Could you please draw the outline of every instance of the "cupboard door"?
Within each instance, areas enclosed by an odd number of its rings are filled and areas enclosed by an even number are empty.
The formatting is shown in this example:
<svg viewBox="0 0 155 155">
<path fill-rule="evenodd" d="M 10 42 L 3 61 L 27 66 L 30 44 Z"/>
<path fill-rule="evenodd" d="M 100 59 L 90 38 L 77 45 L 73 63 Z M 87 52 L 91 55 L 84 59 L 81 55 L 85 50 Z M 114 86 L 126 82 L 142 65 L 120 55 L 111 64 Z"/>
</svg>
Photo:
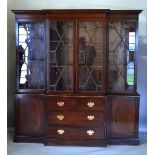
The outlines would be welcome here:
<svg viewBox="0 0 155 155">
<path fill-rule="evenodd" d="M 49 38 L 49 42 L 50 46 L 49 47 L 49 76 L 50 90 L 53 91 L 73 91 L 73 39 L 74 23 L 73 21 L 63 20 L 53 20 L 49 22 L 49 31 L 50 35 Z"/>
<path fill-rule="evenodd" d="M 18 40 L 17 57 L 18 73 L 17 77 L 18 85 L 17 87 L 20 89 L 45 89 L 45 41 L 45 23 L 42 21 L 35 21 L 31 20 L 33 21 L 18 22 L 17 33 Z"/>
<path fill-rule="evenodd" d="M 79 71 L 78 69 L 79 76 L 78 74 L 79 80 L 79 91 L 84 92 L 89 92 L 87 91 L 94 92 L 102 92 L 103 90 L 104 85 L 103 78 L 104 55 L 105 51 L 104 52 L 105 46 L 105 45 L 104 36 L 105 36 L 104 29 L 105 31 L 104 26 L 105 25 L 103 21 L 97 21 L 93 20 L 95 21 L 79 21 L 78 28 L 79 29 L 78 33 L 78 46 L 79 46 L 78 50 L 79 60 L 78 59 L 79 65 Z"/>
<path fill-rule="evenodd" d="M 43 136 L 44 134 L 44 97 L 40 95 L 29 95 L 20 94 L 16 95 L 15 109 L 16 115 L 16 135 L 21 136 L 28 136 L 32 137 L 37 136 Z"/>
<path fill-rule="evenodd" d="M 111 132 L 110 137 L 113 138 L 137 138 L 138 134 L 138 130 L 139 112 L 139 97 L 132 97 L 115 96 L 111 97 L 109 105 L 110 103 L 111 105 L 111 126 L 110 124 Z"/>
<path fill-rule="evenodd" d="M 109 48 L 108 55 L 109 59 L 108 72 L 108 90 L 111 91 L 119 92 L 130 91 L 134 91 L 136 86 L 136 74 L 135 68 L 136 48 L 136 29 L 137 25 L 136 21 L 128 22 L 130 21 L 110 21 L 108 27 L 109 25 L 108 37 L 109 35 Z"/>
</svg>

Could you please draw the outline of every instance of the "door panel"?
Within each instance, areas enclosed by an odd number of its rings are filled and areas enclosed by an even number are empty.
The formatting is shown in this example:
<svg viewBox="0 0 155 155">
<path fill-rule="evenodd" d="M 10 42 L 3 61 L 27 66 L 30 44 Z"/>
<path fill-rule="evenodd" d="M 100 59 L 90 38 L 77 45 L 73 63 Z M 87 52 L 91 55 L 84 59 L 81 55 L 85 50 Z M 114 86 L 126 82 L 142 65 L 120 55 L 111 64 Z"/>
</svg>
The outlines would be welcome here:
<svg viewBox="0 0 155 155">
<path fill-rule="evenodd" d="M 84 92 L 89 91 L 93 92 L 97 92 L 102 91 L 103 87 L 103 68 L 104 62 L 103 64 L 104 46 L 104 23 L 101 21 L 79 21 L 78 28 L 79 29 L 78 34 L 78 44 L 79 48 L 78 51 L 79 59 L 78 57 L 79 63 L 79 71 L 78 69 L 79 75 L 79 91 Z"/>
<path fill-rule="evenodd" d="M 138 128 L 139 110 L 139 98 L 137 97 L 124 97 L 118 96 L 116 97 L 111 97 L 110 101 L 111 103 L 111 123 L 110 127 L 111 129 L 110 137 L 113 138 L 121 138 L 136 137 L 138 132 Z"/>
<path fill-rule="evenodd" d="M 50 38 L 49 42 L 50 46 L 49 57 L 49 63 L 50 81 L 50 90 L 55 91 L 73 91 L 73 37 L 74 25 L 73 21 L 63 20 L 64 21 L 58 20 L 53 20 L 55 21 L 50 21 L 50 28 L 49 26 L 50 32 Z"/>
<path fill-rule="evenodd" d="M 17 134 L 23 136 L 40 136 L 44 135 L 44 101 L 43 96 L 39 95 L 23 95 L 19 94 L 21 95 L 16 95 L 15 112 L 16 110 L 16 127 L 17 125 L 16 132 Z"/>
<path fill-rule="evenodd" d="M 27 21 L 23 22 L 19 22 L 18 25 L 18 46 L 17 53 L 18 71 L 18 75 L 17 73 L 18 78 L 17 80 L 19 84 L 19 85 L 16 86 L 20 89 L 45 89 L 45 25 L 43 21 Z"/>
<path fill-rule="evenodd" d="M 112 92 L 113 91 L 117 92 L 122 91 L 134 91 L 136 83 L 135 70 L 135 62 L 136 42 L 136 22 L 118 21 L 110 21 L 108 25 L 109 46 L 108 57 L 109 57 L 108 72 L 108 90 Z"/>
</svg>

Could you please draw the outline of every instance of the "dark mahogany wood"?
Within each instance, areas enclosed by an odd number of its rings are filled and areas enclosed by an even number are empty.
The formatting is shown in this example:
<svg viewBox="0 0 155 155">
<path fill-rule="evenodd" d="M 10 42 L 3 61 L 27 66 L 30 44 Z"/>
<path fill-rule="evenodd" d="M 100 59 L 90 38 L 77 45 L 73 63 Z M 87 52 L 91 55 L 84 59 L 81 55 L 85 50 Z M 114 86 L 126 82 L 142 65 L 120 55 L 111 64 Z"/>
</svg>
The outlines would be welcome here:
<svg viewBox="0 0 155 155">
<path fill-rule="evenodd" d="M 105 134 L 105 130 L 103 124 L 102 126 L 96 127 L 87 127 L 81 128 L 83 127 L 70 126 L 72 127 L 67 126 L 61 127 L 63 126 L 55 126 L 50 128 L 49 126 L 48 131 L 48 139 L 61 139 L 59 140 L 64 139 L 102 139 L 104 140 L 106 135 Z M 94 134 L 93 135 L 89 135 L 88 136 L 87 131 L 91 131 L 90 130 L 94 132 Z M 57 131 L 58 130 L 64 130 L 64 133 L 62 134 L 58 134 Z"/>
<path fill-rule="evenodd" d="M 21 138 L 19 137 L 25 137 L 25 139 L 43 139 L 44 135 L 44 108 L 45 96 L 43 95 L 25 94 L 16 94 L 15 99 L 15 121 L 16 126 L 15 131 L 15 141 L 17 141 Z"/>
<path fill-rule="evenodd" d="M 105 109 L 106 103 L 106 99 L 103 97 L 100 98 L 94 97 L 95 98 L 83 96 L 81 97 L 74 96 L 70 97 L 52 96 L 53 97 L 49 96 L 47 98 L 47 109 L 50 110 L 71 110 L 69 109 L 79 111 L 92 110 L 101 111 L 105 111 L 106 107 Z M 64 105 L 62 107 L 57 105 L 58 102 L 64 102 Z M 89 107 L 88 104 L 89 102 L 93 102 L 94 104 L 94 106 L 93 107 Z"/>
<path fill-rule="evenodd" d="M 71 97 L 48 96 L 47 101 L 47 136 L 47 141 L 53 140 L 64 139 L 66 140 L 71 139 L 69 140 L 81 139 L 82 144 L 83 139 L 87 140 L 92 139 L 90 140 L 102 139 L 103 142 L 104 140 L 106 144 L 106 99 L 102 97 L 97 98 L 87 97 L 82 96 L 82 97 L 73 96 Z M 92 135 L 88 135 L 87 131 L 88 131 L 91 130 L 95 133 Z M 57 130 L 64 130 L 64 134 L 58 134 Z M 93 107 L 89 107 L 87 103 L 94 103 Z M 62 107 L 61 105 L 60 107 L 58 103 L 63 103 Z"/>
<path fill-rule="evenodd" d="M 108 139 L 108 144 L 113 145 L 139 145 L 140 144 L 140 140 L 137 138 L 133 139 L 135 138 L 125 138 L 121 139 L 123 138 L 117 139 L 113 138 L 115 139 Z"/>
<path fill-rule="evenodd" d="M 137 91 L 137 84 L 136 80 L 137 68 L 137 55 L 136 53 L 138 49 L 138 15 L 143 10 L 121 10 L 99 9 L 98 10 L 92 9 L 79 9 L 75 10 L 72 9 L 68 10 L 13 10 L 16 20 L 16 47 L 18 47 L 19 41 L 19 34 L 18 26 L 19 22 L 27 22 L 42 21 L 45 25 L 45 56 L 46 54 L 45 63 L 45 87 L 42 89 L 19 89 L 19 60 L 17 55 L 17 68 L 16 73 L 17 77 L 16 82 L 17 87 L 15 97 L 15 133 L 14 142 L 40 142 L 46 145 L 62 145 L 85 146 L 106 146 L 107 144 L 138 145 L 139 141 L 138 135 L 139 131 L 139 101 L 140 97 Z M 108 56 L 109 46 L 109 30 L 108 26 L 110 21 L 136 22 L 136 40 L 135 59 L 134 66 L 135 64 L 134 79 L 134 90 L 116 91 L 108 91 L 108 75 L 109 60 Z M 81 21 L 87 22 L 98 21 L 103 22 L 103 34 L 99 34 L 103 36 L 103 49 L 102 54 L 103 58 L 102 67 L 102 89 L 99 91 L 84 91 L 86 92 L 79 91 L 79 33 L 79 22 Z M 50 78 L 51 74 L 49 57 L 50 45 L 50 21 L 73 21 L 73 40 L 72 44 L 73 58 L 73 68 L 72 73 L 73 83 L 73 87 L 72 91 L 52 91 L 50 88 Z M 93 131 L 92 135 L 89 134 Z"/>
<path fill-rule="evenodd" d="M 68 111 L 60 110 L 58 111 L 52 111 L 48 112 L 48 117 L 47 119 L 48 125 L 58 124 L 59 125 L 63 125 L 80 126 L 84 126 L 82 127 L 91 126 L 89 127 L 93 126 L 98 127 L 98 126 L 102 126 L 106 120 L 105 115 L 105 113 L 103 112 L 85 111 L 87 112 L 71 111 L 72 112 Z M 62 115 L 63 119 L 61 121 L 61 117 Z M 91 120 L 90 120 L 91 118 L 93 119 Z M 95 117 L 93 118 L 91 117 Z"/>
<path fill-rule="evenodd" d="M 100 146 L 103 147 L 107 146 L 107 145 L 106 141 L 102 140 L 94 139 L 95 140 L 91 140 L 85 139 L 87 140 L 83 139 L 84 140 L 76 139 L 70 140 L 64 139 L 66 140 L 62 139 L 61 140 L 57 139 L 59 140 L 55 139 L 48 139 L 45 141 L 45 145 L 47 146 L 54 145 L 58 146 L 56 145 L 67 146 L 85 146 L 89 147 L 94 146 L 92 147 L 96 146 Z"/>
<path fill-rule="evenodd" d="M 123 143 L 123 138 L 127 143 L 127 139 L 134 139 L 129 142 L 136 140 L 137 143 L 139 141 L 138 137 L 139 123 L 139 96 L 120 96 L 116 95 L 114 96 L 108 96 L 108 111 L 109 113 L 107 117 L 108 117 L 108 124 L 107 128 L 108 132 L 108 140 L 109 138 L 111 145 L 112 143 L 112 142 L 120 144 L 121 143 Z M 121 141 L 119 140 L 122 139 Z"/>
<path fill-rule="evenodd" d="M 22 143 L 20 142 L 29 143 L 44 143 L 44 136 L 40 137 L 36 137 L 32 136 L 34 137 L 30 136 L 32 137 L 28 136 L 22 136 L 16 135 L 14 138 L 14 142 Z"/>
</svg>

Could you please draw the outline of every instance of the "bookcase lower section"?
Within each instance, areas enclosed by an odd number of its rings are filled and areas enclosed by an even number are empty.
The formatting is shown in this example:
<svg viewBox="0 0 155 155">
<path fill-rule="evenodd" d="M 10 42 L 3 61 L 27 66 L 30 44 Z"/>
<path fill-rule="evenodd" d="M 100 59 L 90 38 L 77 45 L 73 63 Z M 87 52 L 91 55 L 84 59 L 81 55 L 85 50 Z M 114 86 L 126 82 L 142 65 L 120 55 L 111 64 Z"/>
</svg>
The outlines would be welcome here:
<svg viewBox="0 0 155 155">
<path fill-rule="evenodd" d="M 15 131 L 14 142 L 21 142 L 42 143 L 45 145 L 80 146 L 107 146 L 107 144 L 112 145 L 139 145 L 139 139 L 138 135 L 139 131 L 139 95 L 130 96 L 120 95 L 96 96 L 65 96 L 40 94 L 16 94 L 15 99 L 15 118 L 16 122 Z"/>
</svg>

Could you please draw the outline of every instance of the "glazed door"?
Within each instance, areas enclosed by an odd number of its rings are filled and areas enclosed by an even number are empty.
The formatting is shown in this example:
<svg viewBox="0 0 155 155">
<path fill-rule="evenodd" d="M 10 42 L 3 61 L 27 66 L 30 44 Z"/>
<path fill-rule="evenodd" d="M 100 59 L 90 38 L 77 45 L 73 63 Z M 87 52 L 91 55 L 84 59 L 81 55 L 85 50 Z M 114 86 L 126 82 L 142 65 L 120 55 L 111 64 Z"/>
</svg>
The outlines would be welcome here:
<svg viewBox="0 0 155 155">
<path fill-rule="evenodd" d="M 17 40 L 17 86 L 18 90 L 23 92 L 26 91 L 36 91 L 45 89 L 45 62 L 45 22 L 40 20 L 23 20 L 20 22 L 19 20 L 17 23 Z"/>
<path fill-rule="evenodd" d="M 85 93 L 86 92 L 104 92 L 105 90 L 105 63 L 105 56 L 106 58 L 105 51 L 105 35 L 105 22 L 102 20 L 80 20 L 78 24 L 78 67 L 79 65 L 78 72 L 78 86 L 79 92 Z"/>
<path fill-rule="evenodd" d="M 71 20 L 57 19 L 55 20 L 49 20 L 49 46 L 49 51 L 48 55 L 49 55 L 48 69 L 49 76 L 48 74 L 49 79 L 48 80 L 49 86 L 49 90 L 53 92 L 73 92 L 73 60 L 74 40 L 73 35 L 74 29 L 74 22 Z"/>
<path fill-rule="evenodd" d="M 89 92 L 96 93 L 104 93 L 106 88 L 105 84 L 105 80 L 106 52 L 105 40 L 106 35 L 105 30 L 106 28 L 105 21 L 101 20 L 79 19 L 74 18 L 69 20 L 59 18 L 61 19 L 52 19 L 47 22 L 49 33 L 48 61 L 48 80 L 47 78 L 49 88 L 49 92 L 53 92 L 60 93 L 58 92 L 73 93 L 91 93 Z"/>
<path fill-rule="evenodd" d="M 109 56 L 108 73 L 108 91 L 111 92 L 131 92 L 136 91 L 136 51 L 137 43 L 136 32 L 137 22 L 135 21 L 116 21 L 111 20 L 108 25 L 109 45 L 108 58 Z"/>
</svg>

